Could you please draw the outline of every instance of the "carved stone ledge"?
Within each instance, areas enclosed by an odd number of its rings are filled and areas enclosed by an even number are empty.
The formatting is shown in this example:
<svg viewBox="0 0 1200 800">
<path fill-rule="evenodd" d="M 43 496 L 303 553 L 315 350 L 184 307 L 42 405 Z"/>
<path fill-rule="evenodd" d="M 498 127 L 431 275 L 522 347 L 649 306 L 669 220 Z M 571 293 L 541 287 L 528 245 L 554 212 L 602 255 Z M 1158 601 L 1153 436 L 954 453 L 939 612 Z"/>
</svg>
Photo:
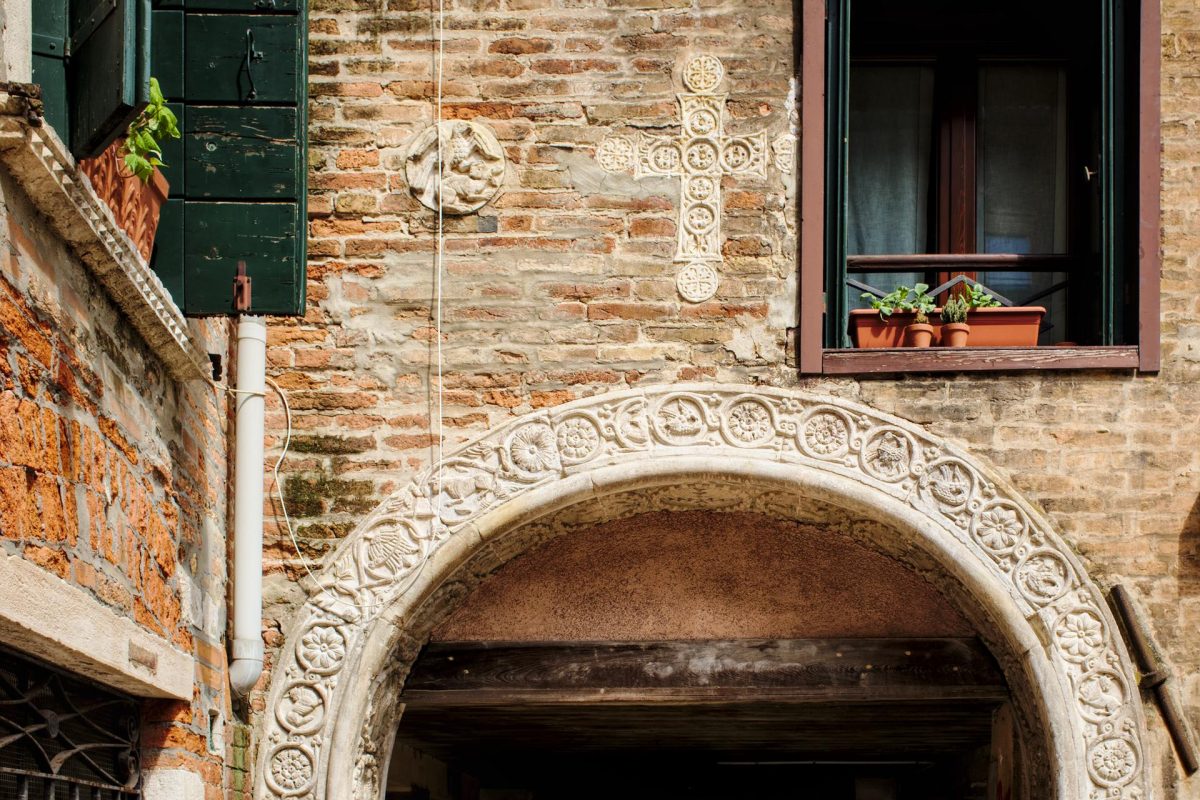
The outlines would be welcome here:
<svg viewBox="0 0 1200 800">
<path fill-rule="evenodd" d="M 46 217 L 54 230 L 102 284 L 133 325 L 177 380 L 205 379 L 209 370 L 207 355 L 191 337 L 185 317 L 124 231 L 117 225 L 109 208 L 94 192 L 88 179 L 80 172 L 64 144 L 31 110 L 29 99 L 0 84 L 0 162 L 23 187 L 34 206 Z"/>
</svg>

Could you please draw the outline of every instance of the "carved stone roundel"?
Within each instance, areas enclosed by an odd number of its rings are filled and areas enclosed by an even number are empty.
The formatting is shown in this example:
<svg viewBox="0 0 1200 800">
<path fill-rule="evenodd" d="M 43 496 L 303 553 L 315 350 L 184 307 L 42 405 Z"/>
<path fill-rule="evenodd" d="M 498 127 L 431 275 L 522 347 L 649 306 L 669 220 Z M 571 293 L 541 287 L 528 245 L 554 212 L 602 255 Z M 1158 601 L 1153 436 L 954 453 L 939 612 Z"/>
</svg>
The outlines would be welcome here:
<svg viewBox="0 0 1200 800">
<path fill-rule="evenodd" d="M 603 140 L 597 148 L 596 159 L 603 168 L 611 172 L 624 172 L 630 170 L 635 164 L 635 147 L 633 143 L 628 137 L 620 136 L 614 136 Z"/>
<path fill-rule="evenodd" d="M 689 302 L 696 303 L 703 302 L 715 296 L 719 283 L 719 277 L 716 271 L 705 262 L 694 262 L 684 266 L 677 275 L 677 289 L 682 298 Z"/>
<path fill-rule="evenodd" d="M 504 152 L 493 132 L 480 122 L 456 120 L 443 121 L 437 126 L 429 126 L 417 136 L 409 147 L 405 161 L 409 190 L 417 200 L 430 209 L 437 210 L 440 198 L 443 214 L 464 215 L 476 211 L 496 196 L 504 180 L 506 161 Z M 441 168 L 439 173 L 439 132 L 441 141 L 440 156 Z"/>
<path fill-rule="evenodd" d="M 709 55 L 699 55 L 688 61 L 683 70 L 682 78 L 685 85 L 690 91 L 698 93 L 706 93 L 713 92 L 720 84 L 724 76 L 724 66 L 717 57 Z"/>
<path fill-rule="evenodd" d="M 608 480 L 661 458 L 669 468 L 717 474 L 726 460 L 743 477 L 768 464 L 773 477 L 797 469 L 858 501 L 880 505 L 881 513 L 916 514 L 926 523 L 913 535 L 942 537 L 1012 607 L 1011 626 L 1040 618 L 1038 631 L 1048 631 L 1044 665 L 1059 675 L 1044 690 L 1070 693 L 1046 708 L 1061 732 L 1076 731 L 1079 750 L 1056 748 L 1057 770 L 1077 770 L 1080 792 L 1061 795 L 1064 800 L 1146 800 L 1144 733 L 1135 676 L 1101 593 L 1067 545 L 998 474 L 918 426 L 843 399 L 757 386 L 674 384 L 591 397 L 505 423 L 445 459 L 386 500 L 347 537 L 322 572 L 275 665 L 268 713 L 263 715 L 256 797 L 327 800 L 327 786 L 346 777 L 323 774 L 334 750 L 353 747 L 332 741 L 333 720 L 362 713 L 356 680 L 369 679 L 364 644 L 384 610 L 418 596 L 416 579 L 447 540 L 492 535 L 478 521 L 507 518 L 506 510 L 537 511 L 529 502 L 567 502 L 552 491 L 594 471 Z M 363 769 L 350 796 L 378 797 L 378 770 Z M 716 277 L 706 263 L 691 263 L 698 297 L 714 289 Z M 691 280 L 680 283 L 680 293 L 693 291 Z"/>
</svg>

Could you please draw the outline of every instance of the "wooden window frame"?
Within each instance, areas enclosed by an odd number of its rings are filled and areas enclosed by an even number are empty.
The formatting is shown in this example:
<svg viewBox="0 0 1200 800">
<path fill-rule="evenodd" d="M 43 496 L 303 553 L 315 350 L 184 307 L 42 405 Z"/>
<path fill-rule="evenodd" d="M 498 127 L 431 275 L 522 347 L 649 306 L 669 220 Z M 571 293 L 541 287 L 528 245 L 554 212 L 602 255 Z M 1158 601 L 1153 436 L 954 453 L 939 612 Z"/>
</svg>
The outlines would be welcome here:
<svg viewBox="0 0 1200 800">
<path fill-rule="evenodd" d="M 826 230 L 825 199 L 826 144 L 826 0 L 795 0 L 801 32 L 796 41 L 801 120 L 799 204 L 800 232 L 797 253 L 799 276 L 799 317 L 796 332 L 797 364 L 802 374 L 862 374 L 898 372 L 991 371 L 1057 369 L 1134 369 L 1151 374 L 1160 369 L 1160 234 L 1161 126 L 1160 105 L 1161 47 L 1161 12 L 1157 0 L 1142 0 L 1138 15 L 1139 45 L 1137 123 L 1138 142 L 1136 170 L 1138 217 L 1136 228 L 1138 287 L 1136 308 L 1138 337 L 1136 345 L 1076 347 L 879 349 L 869 350 L 824 348 L 825 307 L 824 271 Z"/>
</svg>

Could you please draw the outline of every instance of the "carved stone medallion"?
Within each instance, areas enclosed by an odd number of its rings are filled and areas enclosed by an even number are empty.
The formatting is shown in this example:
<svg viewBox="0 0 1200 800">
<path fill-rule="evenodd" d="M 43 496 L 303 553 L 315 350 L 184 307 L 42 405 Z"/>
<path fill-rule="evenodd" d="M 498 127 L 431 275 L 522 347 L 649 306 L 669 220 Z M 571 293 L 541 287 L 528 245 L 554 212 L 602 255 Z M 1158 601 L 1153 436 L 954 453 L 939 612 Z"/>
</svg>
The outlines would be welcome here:
<svg viewBox="0 0 1200 800">
<path fill-rule="evenodd" d="M 693 303 L 703 302 L 713 297 L 716 293 L 719 283 L 719 277 L 716 271 L 708 264 L 704 262 L 693 262 L 682 267 L 677 276 L 677 288 L 681 296 L 686 300 Z"/>
<path fill-rule="evenodd" d="M 504 152 L 493 132 L 479 122 L 458 120 L 441 122 L 439 126 L 430 126 L 420 133 L 409 147 L 405 160 L 407 181 L 412 195 L 429 209 L 437 210 L 440 198 L 443 214 L 464 215 L 477 210 L 496 196 L 503 184 L 506 162 Z M 441 142 L 440 153 L 441 169 L 439 173 L 439 131 Z"/>
</svg>

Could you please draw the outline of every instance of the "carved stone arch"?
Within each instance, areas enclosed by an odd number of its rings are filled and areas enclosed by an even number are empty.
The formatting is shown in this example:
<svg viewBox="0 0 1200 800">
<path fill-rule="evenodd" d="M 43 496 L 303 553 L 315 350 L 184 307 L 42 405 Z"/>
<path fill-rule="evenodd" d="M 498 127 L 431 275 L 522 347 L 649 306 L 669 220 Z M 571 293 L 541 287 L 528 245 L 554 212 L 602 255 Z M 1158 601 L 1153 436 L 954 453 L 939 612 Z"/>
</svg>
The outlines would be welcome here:
<svg viewBox="0 0 1200 800">
<path fill-rule="evenodd" d="M 277 659 L 261 730 L 255 797 L 318 800 L 374 800 L 396 720 L 395 699 L 421 640 L 418 611 L 441 593 L 463 565 L 488 548 L 504 551 L 504 535 L 561 510 L 637 489 L 730 482 L 758 488 L 771 513 L 784 514 L 800 500 L 840 508 L 903 533 L 908 547 L 961 586 L 1006 652 L 1005 672 L 1039 728 L 1047 796 L 1067 800 L 1142 800 L 1150 795 L 1146 773 L 1145 729 L 1134 671 L 1101 592 L 1046 519 L 989 467 L 920 427 L 847 400 L 796 391 L 732 385 L 688 384 L 600 395 L 515 419 L 459 450 L 384 501 L 348 536 L 321 572 Z"/>
</svg>

